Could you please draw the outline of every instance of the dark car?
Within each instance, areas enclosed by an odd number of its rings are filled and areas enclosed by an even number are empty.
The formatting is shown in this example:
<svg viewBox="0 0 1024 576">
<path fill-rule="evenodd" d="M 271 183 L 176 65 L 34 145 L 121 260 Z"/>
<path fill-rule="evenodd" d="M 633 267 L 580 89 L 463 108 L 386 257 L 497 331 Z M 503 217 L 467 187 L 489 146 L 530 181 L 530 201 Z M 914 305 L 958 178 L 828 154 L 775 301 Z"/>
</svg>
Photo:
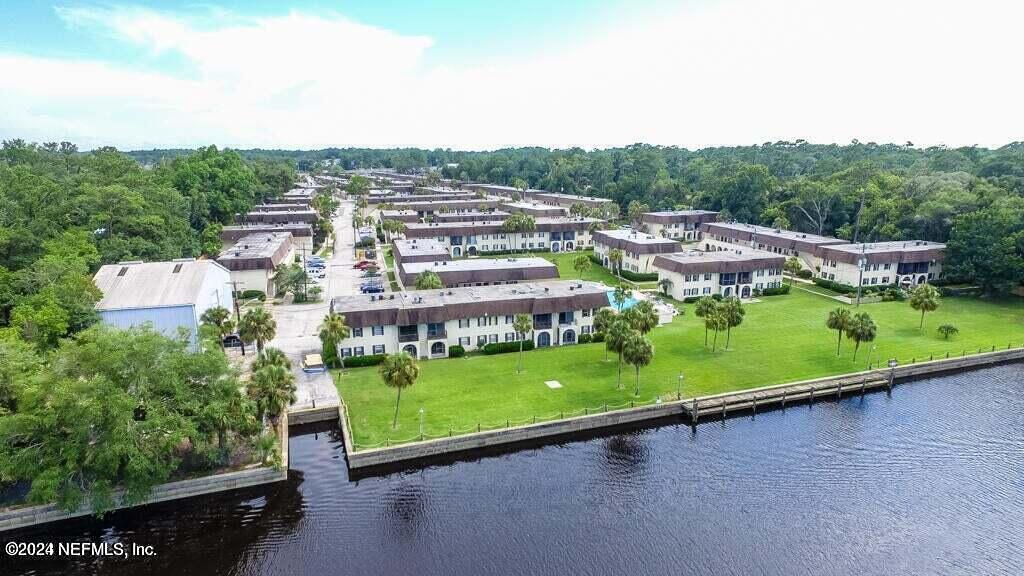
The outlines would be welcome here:
<svg viewBox="0 0 1024 576">
<path fill-rule="evenodd" d="M 383 293 L 384 289 L 382 285 L 365 285 L 360 288 L 361 293 L 367 294 L 370 293 Z"/>
</svg>

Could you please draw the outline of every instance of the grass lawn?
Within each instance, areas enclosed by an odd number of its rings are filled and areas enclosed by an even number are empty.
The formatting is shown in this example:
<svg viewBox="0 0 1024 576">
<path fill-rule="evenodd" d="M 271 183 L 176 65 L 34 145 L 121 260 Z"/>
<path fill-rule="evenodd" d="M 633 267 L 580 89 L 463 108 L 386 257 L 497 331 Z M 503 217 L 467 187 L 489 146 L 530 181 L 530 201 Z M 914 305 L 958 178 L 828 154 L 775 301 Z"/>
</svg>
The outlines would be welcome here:
<svg viewBox="0 0 1024 576">
<path fill-rule="evenodd" d="M 703 346 L 704 326 L 690 308 L 669 325 L 657 328 L 650 334 L 656 352 L 652 364 L 640 371 L 640 396 L 633 396 L 634 370 L 627 365 L 622 368 L 623 390 L 616 390 L 616 357 L 605 361 L 603 343 L 534 350 L 523 355 L 524 372 L 516 374 L 516 354 L 421 361 L 419 381 L 403 392 L 398 427 L 391 429 L 396 394 L 384 385 L 374 367 L 334 372 L 338 389 L 347 404 L 357 447 L 365 448 L 381 443 L 408 440 L 419 434 L 419 409 L 424 409 L 424 433 L 435 436 L 476 429 L 478 422 L 485 428 L 540 419 L 558 418 L 559 414 L 633 402 L 650 403 L 656 397 L 675 398 L 678 374 L 684 371 L 683 398 L 864 370 L 870 353 L 875 364 L 895 356 L 902 363 L 961 352 L 1024 345 L 1024 300 L 944 299 L 938 311 L 926 315 L 924 329 L 918 330 L 919 314 L 905 302 L 880 302 L 861 306 L 878 324 L 877 350 L 871 351 L 872 344 L 863 344 L 854 363 L 852 342 L 843 340 L 841 357 L 836 357 L 836 333 L 823 325 L 828 312 L 840 303 L 795 289 L 790 295 L 770 297 L 746 306 L 745 322 L 733 331 L 730 350 L 723 350 L 725 334 L 721 332 L 717 352 Z M 936 327 L 947 322 L 956 325 L 961 332 L 947 341 L 937 334 Z M 557 379 L 563 388 L 550 390 L 543 382 Z"/>
</svg>

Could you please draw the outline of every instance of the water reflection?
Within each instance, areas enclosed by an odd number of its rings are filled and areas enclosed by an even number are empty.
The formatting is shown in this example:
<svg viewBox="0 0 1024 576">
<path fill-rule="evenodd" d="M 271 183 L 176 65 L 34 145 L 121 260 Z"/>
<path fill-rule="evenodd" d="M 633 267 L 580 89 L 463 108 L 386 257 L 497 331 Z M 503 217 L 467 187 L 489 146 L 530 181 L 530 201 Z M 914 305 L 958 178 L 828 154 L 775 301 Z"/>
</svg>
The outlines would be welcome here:
<svg viewBox="0 0 1024 576">
<path fill-rule="evenodd" d="M 291 438 L 291 478 L 276 486 L 229 496 L 209 497 L 111 516 L 108 520 L 72 522 L 27 534 L 31 537 L 94 541 L 110 538 L 156 545 L 160 557 L 127 562 L 21 563 L 11 573 L 66 574 L 504 574 L 1024 574 L 1024 394 L 1024 365 L 1017 364 L 897 386 L 890 398 L 881 392 L 759 414 L 699 425 L 697 435 L 679 422 L 511 452 L 501 450 L 350 481 L 346 471 L 340 435 L 329 427 Z"/>
</svg>

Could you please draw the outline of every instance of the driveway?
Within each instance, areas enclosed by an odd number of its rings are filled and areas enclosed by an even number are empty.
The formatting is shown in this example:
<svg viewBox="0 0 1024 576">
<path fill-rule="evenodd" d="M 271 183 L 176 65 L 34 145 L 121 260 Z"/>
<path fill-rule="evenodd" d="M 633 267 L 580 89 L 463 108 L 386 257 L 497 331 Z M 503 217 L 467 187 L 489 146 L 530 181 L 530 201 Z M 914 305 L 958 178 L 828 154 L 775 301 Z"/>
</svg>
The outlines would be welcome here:
<svg viewBox="0 0 1024 576">
<path fill-rule="evenodd" d="M 358 270 L 351 269 L 354 263 L 353 252 L 354 245 L 351 218 L 354 205 L 349 201 L 343 201 L 333 221 L 334 231 L 334 250 L 327 262 L 325 279 L 320 284 L 323 288 L 323 301 L 318 303 L 278 305 L 269 307 L 277 323 L 277 332 L 274 339 L 267 345 L 280 349 L 291 358 L 297 382 L 297 400 L 290 408 L 296 409 L 337 405 L 339 400 L 336 388 L 330 375 L 325 373 L 309 374 L 301 371 L 301 360 L 304 353 L 321 353 L 321 343 L 318 336 L 320 323 L 329 311 L 330 301 L 335 296 L 358 293 Z"/>
</svg>

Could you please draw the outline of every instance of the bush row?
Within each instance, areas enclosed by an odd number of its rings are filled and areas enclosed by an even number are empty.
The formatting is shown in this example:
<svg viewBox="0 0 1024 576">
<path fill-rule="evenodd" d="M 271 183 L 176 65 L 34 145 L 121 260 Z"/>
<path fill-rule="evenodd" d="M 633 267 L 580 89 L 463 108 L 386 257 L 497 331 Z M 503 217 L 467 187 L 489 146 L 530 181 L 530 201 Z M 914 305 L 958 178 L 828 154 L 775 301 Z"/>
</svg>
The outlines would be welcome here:
<svg viewBox="0 0 1024 576">
<path fill-rule="evenodd" d="M 387 354 L 370 354 L 372 355 L 355 356 L 344 358 L 344 365 L 348 368 L 371 366 L 380 364 L 385 358 Z"/>
<path fill-rule="evenodd" d="M 625 279 L 635 282 L 643 282 L 658 281 L 658 273 L 637 273 L 626 270 L 620 270 L 619 273 Z"/>
<path fill-rule="evenodd" d="M 489 343 L 483 347 L 482 352 L 486 355 L 491 355 L 504 353 L 517 352 L 520 350 L 520 341 L 515 341 L 513 342 Z M 522 342 L 522 351 L 534 350 L 534 343 L 530 340 L 526 340 Z"/>
<path fill-rule="evenodd" d="M 448 356 L 452 358 L 456 358 L 463 357 L 466 352 L 464 347 L 460 345 L 453 345 L 448 348 Z"/>
<path fill-rule="evenodd" d="M 791 287 L 789 284 L 783 284 L 778 287 L 766 288 L 760 291 L 760 296 L 768 296 L 785 295 L 790 293 Z M 755 295 L 759 292 L 755 289 Z"/>
</svg>

